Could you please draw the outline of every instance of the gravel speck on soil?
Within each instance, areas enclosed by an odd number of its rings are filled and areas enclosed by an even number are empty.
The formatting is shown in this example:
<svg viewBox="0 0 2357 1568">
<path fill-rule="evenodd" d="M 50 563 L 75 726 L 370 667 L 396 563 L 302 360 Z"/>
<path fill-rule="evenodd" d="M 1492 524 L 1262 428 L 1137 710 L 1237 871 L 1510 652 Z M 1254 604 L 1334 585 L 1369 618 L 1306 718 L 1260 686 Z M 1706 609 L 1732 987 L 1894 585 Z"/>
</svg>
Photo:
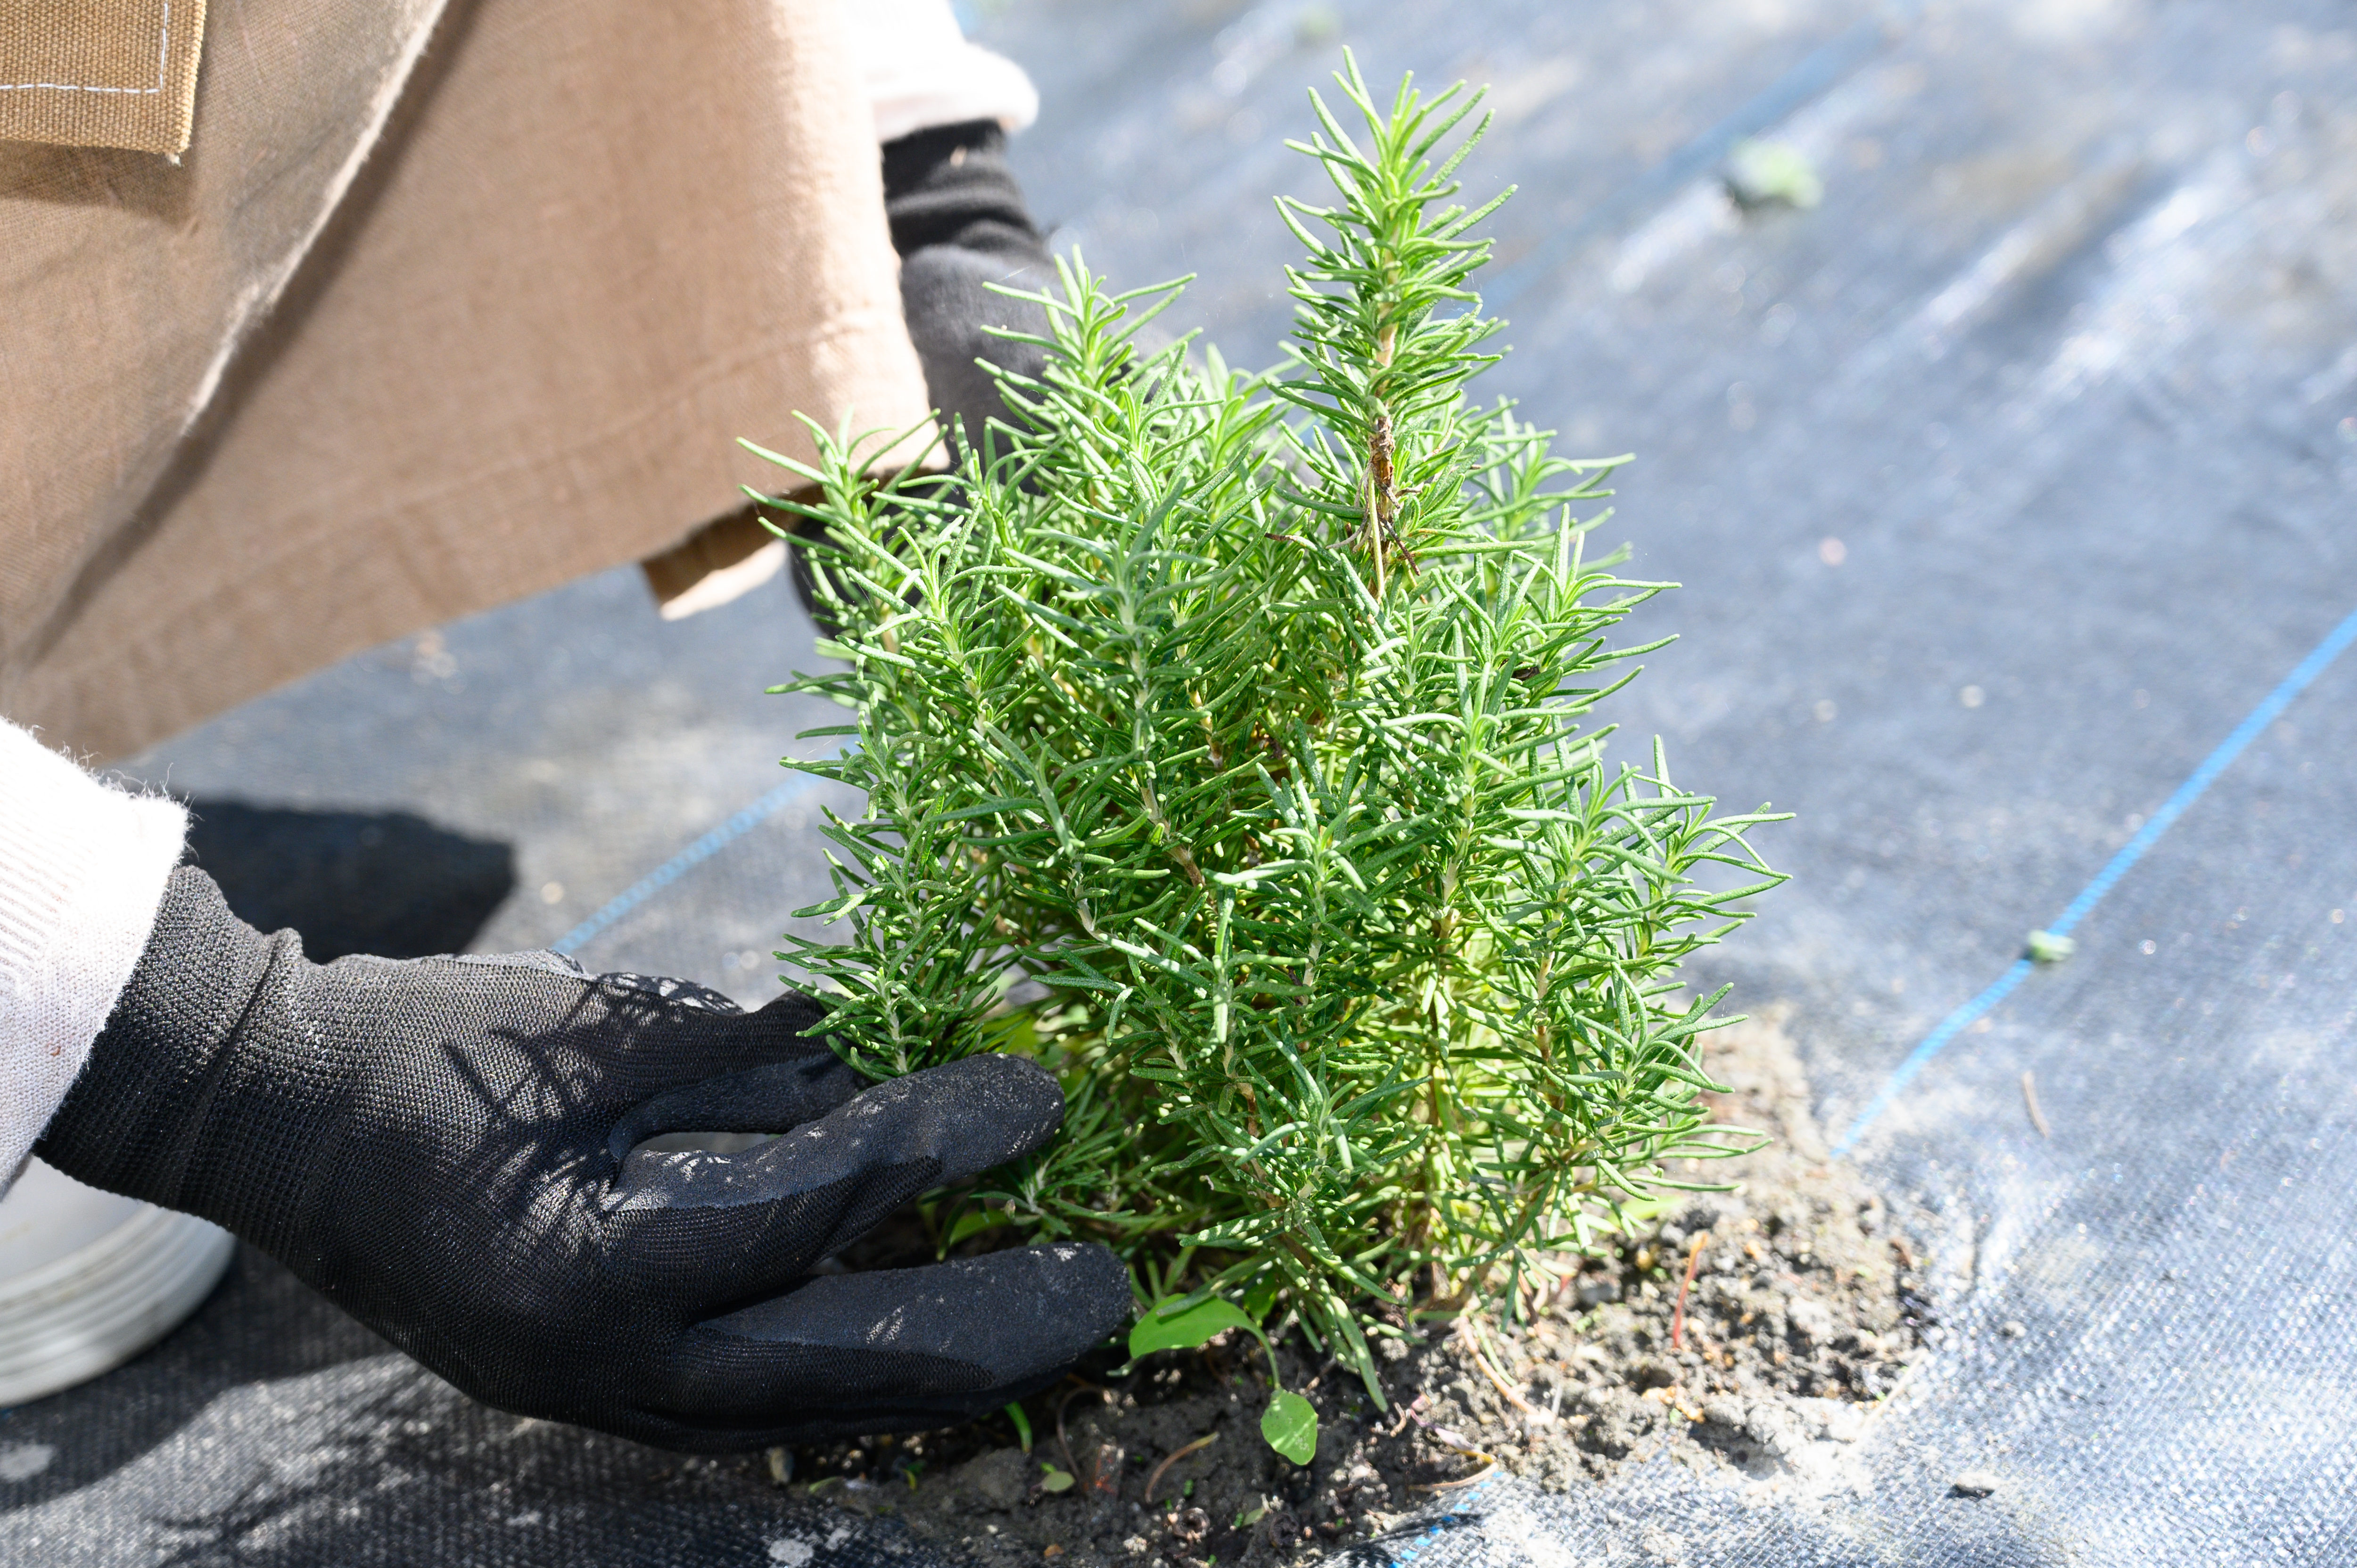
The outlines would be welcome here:
<svg viewBox="0 0 2357 1568">
<path fill-rule="evenodd" d="M 1958 1474 L 1952 1481 L 1952 1490 L 1955 1495 L 1975 1498 L 1986 1498 L 1997 1490 L 1999 1484 L 1995 1477 L 1986 1471 L 1971 1470 Z"/>
<path fill-rule="evenodd" d="M 1828 1160 L 1797 1058 L 1777 1015 L 1710 1036 L 1704 1066 L 1732 1092 L 1716 1097 L 1722 1120 L 1775 1136 L 1759 1154 L 1677 1174 L 1740 1183 L 1738 1192 L 1700 1195 L 1584 1267 L 1522 1325 L 1419 1321 L 1420 1342 L 1378 1341 L 1388 1409 L 1379 1412 L 1355 1376 L 1314 1356 L 1297 1333 L 1279 1343 L 1286 1383 L 1318 1406 L 1321 1432 L 1314 1462 L 1297 1467 L 1269 1450 L 1257 1433 L 1268 1383 L 1256 1346 L 1222 1337 L 1199 1352 L 1156 1354 L 1116 1380 L 1114 1354 L 1027 1404 L 1036 1443 L 1026 1455 L 1004 1415 L 952 1431 L 808 1448 L 792 1455 L 793 1489 L 865 1514 L 895 1513 L 932 1544 L 990 1565 L 1057 1560 L 1060 1568 L 1248 1568 L 1389 1533 L 1410 1511 L 1499 1467 L 1553 1489 L 1577 1488 L 1662 1449 L 1734 1481 L 1838 1486 L 1842 1457 L 1931 1327 L 1921 1252 L 1895 1232 L 1886 1205 L 1854 1166 Z"/>
</svg>

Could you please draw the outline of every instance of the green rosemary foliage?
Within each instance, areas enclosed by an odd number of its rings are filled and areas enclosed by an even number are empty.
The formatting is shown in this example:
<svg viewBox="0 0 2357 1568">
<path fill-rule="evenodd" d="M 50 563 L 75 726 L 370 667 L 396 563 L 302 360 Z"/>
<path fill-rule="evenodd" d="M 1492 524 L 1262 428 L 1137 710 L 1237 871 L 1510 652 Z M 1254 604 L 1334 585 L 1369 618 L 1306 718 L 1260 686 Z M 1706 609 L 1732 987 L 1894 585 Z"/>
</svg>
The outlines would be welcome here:
<svg viewBox="0 0 2357 1568">
<path fill-rule="evenodd" d="M 1555 457 L 1544 433 L 1465 396 L 1496 328 L 1466 285 L 1488 252 L 1453 181 L 1478 94 L 1372 101 L 1352 62 L 1337 80 L 1366 131 L 1355 138 L 1313 93 L 1321 133 L 1296 145 L 1331 175 L 1336 205 L 1282 207 L 1308 257 L 1288 274 L 1298 309 L 1291 359 L 1274 374 L 1243 374 L 1185 340 L 1148 352 L 1136 333 L 1184 284 L 1114 294 L 1074 256 L 1049 295 L 1046 373 L 1007 386 L 1019 427 L 993 427 L 955 475 L 871 480 L 858 442 L 825 435 L 809 483 L 840 671 L 795 678 L 857 714 L 839 758 L 798 766 L 865 792 L 866 816 L 828 823 L 838 897 L 812 911 L 845 923 L 840 944 L 789 940 L 823 996 L 837 1048 L 871 1075 L 906 1074 L 976 1051 L 1025 1050 L 1051 1065 L 1069 1090 L 1067 1129 L 1043 1155 L 941 1205 L 945 1247 L 996 1226 L 1009 1240 L 1071 1234 L 1104 1239 L 1131 1257 L 1148 1296 L 1230 1297 L 1259 1319 L 1281 1303 L 1377 1387 L 1363 1333 L 1394 1331 L 1416 1293 L 1516 1301 L 1634 1203 L 1684 1185 L 1670 1162 L 1749 1147 L 1748 1136 L 1707 1122 L 1694 1045 L 1718 998 L 1681 999 L 1677 965 L 1742 918 L 1738 902 L 1776 883 L 1742 838 L 1765 814 L 1711 817 L 1712 800 L 1674 788 L 1657 742 L 1647 765 L 1612 764 L 1587 713 L 1637 671 L 1607 639 L 1631 607 L 1669 585 L 1624 581 L 1583 551 L 1612 461 Z"/>
</svg>

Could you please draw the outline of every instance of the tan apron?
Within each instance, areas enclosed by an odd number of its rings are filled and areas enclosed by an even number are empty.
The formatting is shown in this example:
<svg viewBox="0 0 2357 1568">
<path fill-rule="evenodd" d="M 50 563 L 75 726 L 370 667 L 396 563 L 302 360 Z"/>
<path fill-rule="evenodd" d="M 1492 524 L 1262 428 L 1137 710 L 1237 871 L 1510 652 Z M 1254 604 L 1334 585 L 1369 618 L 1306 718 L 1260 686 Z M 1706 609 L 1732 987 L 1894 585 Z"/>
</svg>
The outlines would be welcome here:
<svg viewBox="0 0 2357 1568">
<path fill-rule="evenodd" d="M 667 596 L 743 553 L 698 527 L 739 507 L 738 483 L 778 484 L 733 438 L 810 456 L 796 410 L 832 426 L 906 428 L 924 418 L 924 381 L 901 321 L 870 113 L 834 5 L 781 0 L 675 0 L 659 6 L 511 0 L 210 0 L 188 147 L 177 164 L 155 153 L 0 140 L 0 713 L 85 756 L 121 756 L 349 652 L 613 565 L 669 551 Z M 0 0 L 0 28 L 41 7 L 141 15 L 160 0 Z"/>
</svg>

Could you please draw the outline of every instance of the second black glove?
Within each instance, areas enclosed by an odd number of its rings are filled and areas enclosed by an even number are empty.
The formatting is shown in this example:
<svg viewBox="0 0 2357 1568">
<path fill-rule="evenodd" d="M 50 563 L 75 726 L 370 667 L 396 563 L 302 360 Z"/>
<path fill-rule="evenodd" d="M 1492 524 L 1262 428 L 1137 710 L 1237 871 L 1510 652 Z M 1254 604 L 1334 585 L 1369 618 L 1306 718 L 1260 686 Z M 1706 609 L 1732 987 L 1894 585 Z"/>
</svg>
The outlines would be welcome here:
<svg viewBox="0 0 2357 1568">
<path fill-rule="evenodd" d="M 791 993 L 756 1013 L 683 982 L 587 975 L 554 954 L 307 962 L 293 932 L 266 938 L 236 919 L 201 871 L 176 872 L 145 955 L 38 1153 L 85 1183 L 207 1217 L 275 1256 L 323 1294 L 463 1390 L 498 1407 L 682 1448 L 715 1451 L 947 1424 L 1039 1388 L 1129 1318 L 1127 1271 L 1102 1247 L 1050 1244 L 902 1271 L 816 1275 L 813 1268 L 912 1197 L 1040 1147 L 1060 1122 L 1062 1096 L 1049 1075 L 1018 1058 L 979 1057 L 872 1088 L 806 1034 L 820 1010 Z M 644 1146 L 674 1131 L 782 1134 L 730 1155 Z"/>
</svg>

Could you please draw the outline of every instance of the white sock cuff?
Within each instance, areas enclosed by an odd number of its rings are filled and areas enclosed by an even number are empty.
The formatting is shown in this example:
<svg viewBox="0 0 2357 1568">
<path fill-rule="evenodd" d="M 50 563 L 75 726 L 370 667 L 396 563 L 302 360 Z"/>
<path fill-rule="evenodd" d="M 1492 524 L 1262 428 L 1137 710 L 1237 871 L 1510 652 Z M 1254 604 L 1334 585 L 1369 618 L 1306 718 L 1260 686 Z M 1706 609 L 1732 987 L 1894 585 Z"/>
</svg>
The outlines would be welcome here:
<svg viewBox="0 0 2357 1568">
<path fill-rule="evenodd" d="M 853 38 L 876 121 L 876 136 L 880 145 L 928 128 L 993 119 L 1011 133 L 1028 127 L 1039 115 L 1039 93 L 1026 73 L 1011 60 L 965 40 L 948 0 L 843 0 L 843 13 Z"/>
<path fill-rule="evenodd" d="M 10 1181 L 71 1086 L 150 936 L 165 886 L 182 853 L 188 820 L 184 808 L 168 799 L 136 797 L 103 783 L 22 729 L 0 720 L 0 1186 Z"/>
</svg>

